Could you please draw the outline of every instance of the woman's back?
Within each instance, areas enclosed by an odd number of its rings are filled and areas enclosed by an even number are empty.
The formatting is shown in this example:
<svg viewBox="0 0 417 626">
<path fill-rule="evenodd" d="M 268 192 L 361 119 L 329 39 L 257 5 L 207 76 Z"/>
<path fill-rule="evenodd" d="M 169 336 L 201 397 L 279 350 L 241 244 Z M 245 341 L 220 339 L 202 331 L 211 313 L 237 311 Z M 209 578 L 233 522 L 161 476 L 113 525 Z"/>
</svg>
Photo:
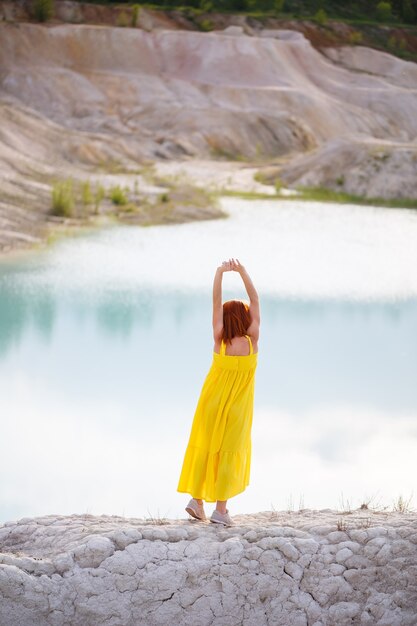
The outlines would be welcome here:
<svg viewBox="0 0 417 626">
<path fill-rule="evenodd" d="M 248 356 L 251 352 L 251 343 L 254 354 L 258 352 L 258 346 L 256 342 L 247 335 L 241 336 L 236 336 L 232 338 L 231 343 L 226 343 L 225 355 L 230 356 Z M 221 342 L 215 341 L 214 352 L 219 354 L 221 351 Z"/>
</svg>

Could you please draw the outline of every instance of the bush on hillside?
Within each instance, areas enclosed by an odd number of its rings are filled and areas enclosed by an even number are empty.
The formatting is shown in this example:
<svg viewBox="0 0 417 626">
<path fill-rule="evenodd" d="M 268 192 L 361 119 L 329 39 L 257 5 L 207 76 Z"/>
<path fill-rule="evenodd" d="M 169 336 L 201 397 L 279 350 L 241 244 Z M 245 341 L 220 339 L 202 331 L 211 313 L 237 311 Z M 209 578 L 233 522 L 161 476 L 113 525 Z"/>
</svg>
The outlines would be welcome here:
<svg viewBox="0 0 417 626">
<path fill-rule="evenodd" d="M 110 199 L 113 203 L 114 204 L 120 206 L 124 205 L 128 203 L 128 199 L 126 194 L 126 190 L 121 187 L 120 185 L 117 185 L 110 189 Z"/>
<path fill-rule="evenodd" d="M 138 25 L 139 18 L 140 12 L 140 5 L 136 4 L 134 6 L 133 4 L 132 11 L 131 26 L 133 27 L 137 27 Z"/>
<path fill-rule="evenodd" d="M 94 199 L 93 194 L 91 189 L 90 180 L 89 182 L 88 180 L 81 183 L 81 200 L 84 207 L 88 207 L 88 206 L 93 204 L 94 203 Z"/>
<path fill-rule="evenodd" d="M 52 188 L 52 199 L 51 214 L 60 217 L 70 217 L 73 215 L 74 207 L 74 201 L 73 184 L 72 180 L 55 182 Z"/>
<path fill-rule="evenodd" d="M 314 20 L 320 25 L 324 25 L 327 23 L 328 19 L 326 11 L 323 9 L 319 9 L 314 16 Z"/>
<path fill-rule="evenodd" d="M 105 198 L 105 190 L 103 186 L 99 184 L 96 187 L 94 195 L 94 210 L 96 214 L 98 214 L 101 201 Z"/>
<path fill-rule="evenodd" d="M 127 27 L 131 25 L 131 19 L 130 19 L 128 14 L 124 11 L 123 11 L 119 13 L 117 17 L 116 24 L 119 27 Z"/>
<path fill-rule="evenodd" d="M 348 39 L 350 44 L 352 45 L 356 45 L 362 43 L 363 39 L 363 36 L 361 32 L 357 31 L 352 31 L 349 35 Z"/>
</svg>

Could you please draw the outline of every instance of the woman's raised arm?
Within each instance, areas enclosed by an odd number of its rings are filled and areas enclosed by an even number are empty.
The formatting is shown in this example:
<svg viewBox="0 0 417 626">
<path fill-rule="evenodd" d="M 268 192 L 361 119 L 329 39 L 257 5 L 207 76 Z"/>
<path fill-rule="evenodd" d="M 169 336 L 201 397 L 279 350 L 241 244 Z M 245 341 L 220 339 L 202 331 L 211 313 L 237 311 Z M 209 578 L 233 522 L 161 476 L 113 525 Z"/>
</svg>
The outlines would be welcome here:
<svg viewBox="0 0 417 626">
<path fill-rule="evenodd" d="M 232 259 L 228 261 L 224 261 L 221 266 L 218 267 L 215 274 L 213 285 L 213 335 L 215 341 L 220 341 L 222 337 L 223 327 L 223 316 L 222 293 L 222 278 L 225 271 L 232 271 Z"/>
<path fill-rule="evenodd" d="M 247 332 L 256 342 L 259 338 L 260 316 L 259 296 L 251 279 L 244 266 L 236 259 L 232 259 L 232 269 L 240 274 L 244 284 L 250 303 L 249 310 L 251 318 L 251 322 Z"/>
</svg>

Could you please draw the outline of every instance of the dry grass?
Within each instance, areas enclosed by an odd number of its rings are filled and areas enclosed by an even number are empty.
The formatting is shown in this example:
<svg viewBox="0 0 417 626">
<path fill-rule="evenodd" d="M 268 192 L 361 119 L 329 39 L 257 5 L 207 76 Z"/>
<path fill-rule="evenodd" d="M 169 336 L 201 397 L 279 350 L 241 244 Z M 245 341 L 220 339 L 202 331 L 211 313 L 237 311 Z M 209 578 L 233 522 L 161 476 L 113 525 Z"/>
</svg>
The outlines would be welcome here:
<svg viewBox="0 0 417 626">
<path fill-rule="evenodd" d="M 161 516 L 158 509 L 156 515 L 154 515 L 148 510 L 149 517 L 145 518 L 145 521 L 150 524 L 155 525 L 165 525 L 169 523 L 169 521 L 166 516 Z"/>
<path fill-rule="evenodd" d="M 411 506 L 411 502 L 413 497 L 413 494 L 410 495 L 408 499 L 403 497 L 400 493 L 397 499 L 393 504 L 393 511 L 395 512 L 404 513 L 408 513 L 415 512 L 415 508 Z"/>
</svg>

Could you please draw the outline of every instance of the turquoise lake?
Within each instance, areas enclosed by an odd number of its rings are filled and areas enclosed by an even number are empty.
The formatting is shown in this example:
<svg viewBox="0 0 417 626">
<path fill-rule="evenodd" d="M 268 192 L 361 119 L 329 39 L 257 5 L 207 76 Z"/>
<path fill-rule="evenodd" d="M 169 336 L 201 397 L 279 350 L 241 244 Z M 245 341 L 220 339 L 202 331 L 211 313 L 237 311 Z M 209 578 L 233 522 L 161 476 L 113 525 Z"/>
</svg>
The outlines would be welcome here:
<svg viewBox="0 0 417 626">
<path fill-rule="evenodd" d="M 44 514 L 99 513 L 141 517 L 184 517 L 188 495 L 175 492 L 196 403 L 212 358 L 211 293 L 214 270 L 223 259 L 236 256 L 247 267 L 260 294 L 262 319 L 252 439 L 251 483 L 245 492 L 229 501 L 230 514 L 278 509 L 357 507 L 366 500 L 391 507 L 398 496 L 409 497 L 416 492 L 417 461 L 417 212 L 373 207 L 280 201 L 223 200 L 229 219 L 160 227 L 114 227 L 62 240 L 44 250 L 2 260 L 0 264 L 0 472 L 0 521 Z M 245 297 L 238 274 L 224 276 L 224 297 Z"/>
</svg>

